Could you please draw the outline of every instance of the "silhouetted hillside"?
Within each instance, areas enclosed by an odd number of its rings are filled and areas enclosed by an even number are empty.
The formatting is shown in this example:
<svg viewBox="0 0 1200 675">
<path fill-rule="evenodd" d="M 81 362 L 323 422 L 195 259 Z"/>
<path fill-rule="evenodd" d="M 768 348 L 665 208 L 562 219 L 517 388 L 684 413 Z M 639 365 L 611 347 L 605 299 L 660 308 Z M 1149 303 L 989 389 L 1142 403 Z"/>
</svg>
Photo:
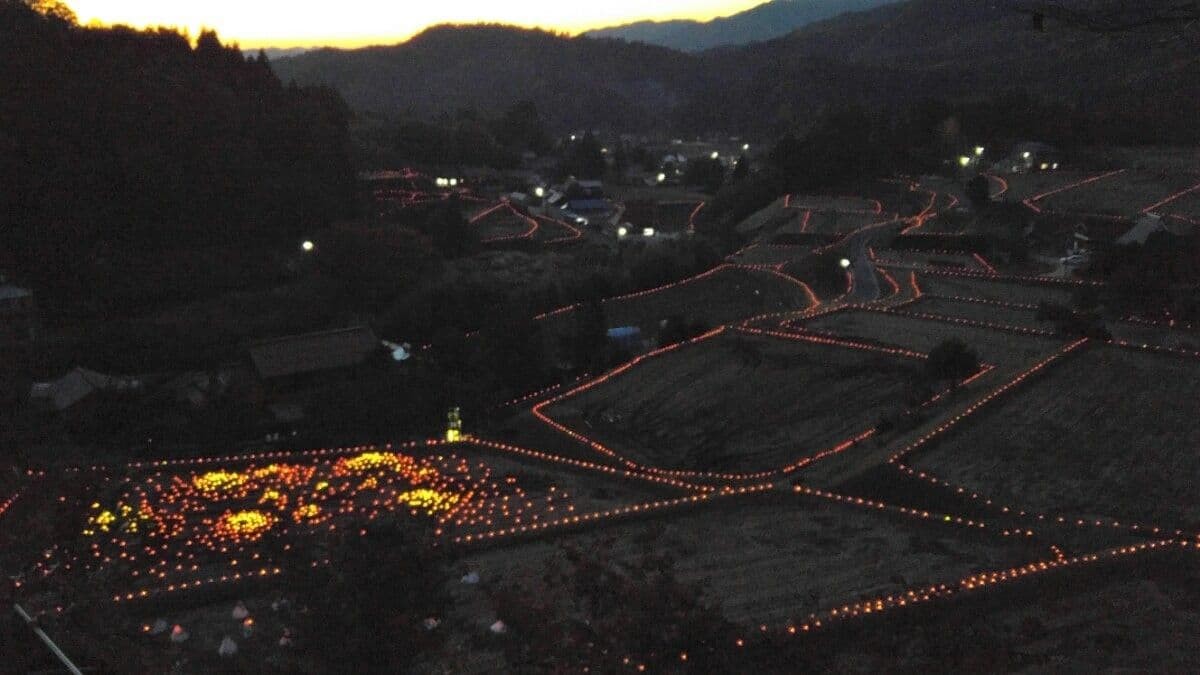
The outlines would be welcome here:
<svg viewBox="0 0 1200 675">
<path fill-rule="evenodd" d="M 614 38 L 663 46 L 687 52 L 696 52 L 722 46 L 741 45 L 778 38 L 804 26 L 849 12 L 866 10 L 899 0 L 773 0 L 742 12 L 704 22 L 688 20 L 659 21 L 644 21 L 588 31 L 586 35 L 599 38 Z"/>
<path fill-rule="evenodd" d="M 94 29 L 38 14 L 19 2 L 0 0 L 0 205 L 0 267 L 38 287 L 42 301 L 110 311 L 125 305 L 145 308 L 158 299 L 191 297 L 227 284 L 241 284 L 264 273 L 261 251 L 286 245 L 290 251 L 296 236 L 340 216 L 352 205 L 354 173 L 349 163 L 348 109 L 335 91 L 282 85 L 267 62 L 247 58 L 206 31 L 193 48 L 185 36 L 168 30 Z"/>
<path fill-rule="evenodd" d="M 326 83 L 339 89 L 354 108 L 381 112 L 410 112 L 428 117 L 441 112 L 474 109 L 490 115 L 523 100 L 533 101 L 556 126 L 609 126 L 636 127 L 667 119 L 693 85 L 694 65 L 690 58 L 663 48 L 607 40 L 571 39 L 542 31 L 493 26 L 441 27 L 428 30 L 400 45 L 349 50 L 322 49 L 275 63 L 281 77 L 305 83 Z"/>
<path fill-rule="evenodd" d="M 1026 16 L 1013 12 L 1009 3 L 974 0 L 913 0 L 814 24 L 780 39 L 739 49 L 701 55 L 701 70 L 714 75 L 706 84 L 714 91 L 736 91 L 722 107 L 692 108 L 688 112 L 709 115 L 708 119 L 690 116 L 692 126 L 724 128 L 745 120 L 788 126 L 803 123 L 811 111 L 825 104 L 850 101 L 868 105 L 903 105 L 929 98 L 982 100 L 1004 91 L 1021 90 L 1051 100 L 1078 106 L 1093 119 L 1161 119 L 1164 129 L 1188 127 L 1181 115 L 1189 114 L 1200 91 L 1200 64 L 1185 41 L 1172 39 L 1170 31 L 1102 36 L 1049 24 L 1045 33 L 1034 29 Z M 1151 131 L 1134 123 L 1134 134 Z"/>
<path fill-rule="evenodd" d="M 587 126 L 636 130 L 656 126 L 691 131 L 776 131 L 807 125 L 816 113 L 830 105 L 905 106 L 927 98 L 980 100 L 1004 91 L 1021 90 L 1086 109 L 1091 117 L 1119 126 L 1131 118 L 1154 120 L 1125 126 L 1142 140 L 1166 140 L 1181 127 L 1200 87 L 1200 67 L 1184 42 L 1169 40 L 1170 33 L 1099 36 L 1050 24 L 1040 33 L 1008 3 L 979 0 L 911 0 L 812 24 L 776 40 L 692 55 L 626 41 L 567 37 L 503 27 L 438 28 L 401 45 L 350 51 L 322 50 L 276 63 L 281 76 L 308 83 L 327 83 L 339 89 L 354 108 L 429 116 L 466 107 L 497 111 L 521 100 L 535 100 L 549 125 L 560 128 Z"/>
</svg>

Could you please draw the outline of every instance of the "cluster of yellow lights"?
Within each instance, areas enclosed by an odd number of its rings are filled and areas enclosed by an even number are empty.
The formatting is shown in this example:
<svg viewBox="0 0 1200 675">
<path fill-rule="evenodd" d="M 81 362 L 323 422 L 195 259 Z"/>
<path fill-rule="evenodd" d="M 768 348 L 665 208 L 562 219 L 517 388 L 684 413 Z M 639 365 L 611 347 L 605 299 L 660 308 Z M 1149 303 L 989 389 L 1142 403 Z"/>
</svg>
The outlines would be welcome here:
<svg viewBox="0 0 1200 675">
<path fill-rule="evenodd" d="M 420 488 L 401 493 L 397 498 L 399 502 L 410 507 L 415 510 L 424 510 L 427 515 L 432 515 L 452 509 L 460 500 L 460 495 L 426 488 Z"/>
<path fill-rule="evenodd" d="M 256 510 L 245 510 L 237 512 L 228 512 L 222 515 L 215 525 L 217 534 L 223 537 L 248 541 L 254 541 L 262 537 L 276 522 L 275 517 L 269 513 Z"/>
<path fill-rule="evenodd" d="M 405 467 L 401 465 L 413 463 L 410 457 L 393 453 L 373 451 L 338 460 L 334 466 L 334 474 L 339 476 L 351 473 L 361 473 L 379 470 L 387 470 L 400 471 Z"/>
<path fill-rule="evenodd" d="M 216 495 L 231 492 L 245 484 L 249 480 L 248 476 L 242 473 L 217 470 L 195 476 L 192 480 L 193 485 L 201 492 L 207 495 Z"/>
<path fill-rule="evenodd" d="M 574 512 L 569 493 L 552 486 L 547 495 L 528 496 L 512 476 L 496 476 L 487 465 L 452 455 L 419 456 L 387 448 L 357 447 L 348 454 L 308 462 L 223 466 L 176 473 L 157 463 L 129 468 L 152 470 L 141 478 L 124 480 L 110 510 L 97 501 L 86 516 L 87 549 L 63 550 L 56 566 L 48 556 L 38 571 L 41 576 L 112 569 L 130 586 L 113 597 L 126 600 L 259 576 L 254 570 L 280 570 L 279 564 L 307 563 L 307 548 L 299 545 L 303 538 L 318 531 L 349 531 L 365 537 L 373 521 L 408 516 L 432 519 L 435 535 L 541 523 L 551 514 Z M 199 465 L 259 459 L 255 456 L 197 458 L 177 465 Z M 412 448 L 441 446 L 445 441 L 431 440 L 404 444 Z M 295 455 L 320 457 L 325 451 L 310 451 Z M 268 538 L 279 547 L 262 548 Z M 273 461 L 284 454 L 261 458 Z"/>
<path fill-rule="evenodd" d="M 149 520 L 152 515 L 148 507 L 139 508 L 136 513 L 133 507 L 125 503 L 119 503 L 116 512 L 109 510 L 102 510 L 100 503 L 92 503 L 91 510 L 97 512 L 87 518 L 87 526 L 82 533 L 86 536 L 94 536 L 98 533 L 108 533 L 114 530 L 118 530 L 129 533 L 137 533 L 139 529 L 139 521 Z"/>
<path fill-rule="evenodd" d="M 309 503 L 301 506 L 293 511 L 293 519 L 298 523 L 314 520 L 318 518 L 321 512 L 320 507 L 315 504 Z"/>
</svg>

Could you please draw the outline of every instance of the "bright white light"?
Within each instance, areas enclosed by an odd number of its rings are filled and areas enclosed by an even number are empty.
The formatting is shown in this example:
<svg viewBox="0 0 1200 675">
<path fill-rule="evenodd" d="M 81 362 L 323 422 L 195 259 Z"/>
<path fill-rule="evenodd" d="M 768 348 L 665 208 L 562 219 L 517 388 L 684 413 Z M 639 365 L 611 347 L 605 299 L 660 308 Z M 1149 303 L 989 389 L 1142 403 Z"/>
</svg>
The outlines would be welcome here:
<svg viewBox="0 0 1200 675">
<path fill-rule="evenodd" d="M 1049 164 L 1047 163 L 1043 163 L 1039 166 L 1042 171 L 1045 171 L 1049 169 Z"/>
<path fill-rule="evenodd" d="M 1059 163 L 1053 163 L 1052 165 L 1052 169 L 1057 170 L 1059 167 Z"/>
<path fill-rule="evenodd" d="M 660 172 L 657 176 L 657 180 L 660 184 L 666 180 L 666 174 Z"/>
<path fill-rule="evenodd" d="M 575 134 L 571 134 L 570 136 L 570 140 L 573 142 L 576 141 L 576 137 L 577 138 Z"/>
<path fill-rule="evenodd" d="M 714 160 L 719 158 L 719 152 L 715 151 L 713 151 L 710 156 Z"/>
<path fill-rule="evenodd" d="M 642 232 L 644 237 L 652 237 L 656 234 L 654 228 L 645 227 Z"/>
<path fill-rule="evenodd" d="M 452 187 L 456 187 L 458 183 L 458 179 L 454 178 L 450 178 L 452 179 L 449 179 L 449 186 Z"/>
<path fill-rule="evenodd" d="M 743 151 L 747 151 L 750 149 L 750 145 L 748 144 L 743 144 L 742 149 Z"/>
<path fill-rule="evenodd" d="M 1030 159 L 1031 155 L 1031 151 L 1027 151 L 1023 152 L 1022 157 L 1025 159 Z"/>
<path fill-rule="evenodd" d="M 540 198 L 544 197 L 545 193 L 545 189 L 541 186 L 535 187 L 534 193 L 536 197 Z"/>
<path fill-rule="evenodd" d="M 617 233 L 618 237 L 623 237 L 627 236 L 628 232 L 627 228 L 623 226 L 618 228 Z"/>
<path fill-rule="evenodd" d="M 959 162 L 962 167 L 968 167 L 972 161 L 970 157 L 965 155 L 959 157 Z"/>
<path fill-rule="evenodd" d="M 981 156 L 985 153 L 985 148 L 982 146 L 975 146 L 974 151 L 976 156 Z"/>
<path fill-rule="evenodd" d="M 302 251 L 309 253 L 315 250 L 315 245 L 313 241 L 309 240 L 305 240 L 301 245 Z"/>
<path fill-rule="evenodd" d="M 851 261 L 848 259 L 844 258 L 840 260 L 840 266 L 844 269 L 848 269 L 851 265 Z"/>
<path fill-rule="evenodd" d="M 435 182 L 436 186 L 441 187 L 447 187 L 448 183 L 447 179 L 443 177 L 438 177 Z"/>
</svg>

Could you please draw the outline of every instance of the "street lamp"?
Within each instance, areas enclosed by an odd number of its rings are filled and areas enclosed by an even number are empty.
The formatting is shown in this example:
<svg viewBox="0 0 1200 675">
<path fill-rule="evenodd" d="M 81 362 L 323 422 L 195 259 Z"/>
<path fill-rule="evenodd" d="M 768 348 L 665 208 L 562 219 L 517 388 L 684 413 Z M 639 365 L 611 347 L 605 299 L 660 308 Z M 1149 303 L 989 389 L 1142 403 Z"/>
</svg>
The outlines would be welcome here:
<svg viewBox="0 0 1200 675">
<path fill-rule="evenodd" d="M 718 151 L 714 151 L 710 154 L 711 159 L 715 160 L 719 158 L 719 153 Z"/>
<path fill-rule="evenodd" d="M 964 168 L 968 167 L 971 163 L 972 159 L 968 156 L 964 155 L 959 157 L 959 161 L 960 165 Z"/>
<path fill-rule="evenodd" d="M 301 250 L 306 253 L 312 253 L 315 249 L 315 245 L 313 241 L 309 240 L 304 240 L 301 245 Z"/>
<path fill-rule="evenodd" d="M 743 144 L 742 149 L 743 151 L 747 151 L 750 149 L 750 145 L 747 143 L 748 144 Z"/>
<path fill-rule="evenodd" d="M 657 182 L 661 183 L 665 181 L 667 177 L 665 173 L 658 173 L 657 176 Z"/>
<path fill-rule="evenodd" d="M 852 264 L 850 260 L 846 258 L 842 258 L 840 261 L 840 265 L 842 269 L 848 269 Z"/>
<path fill-rule="evenodd" d="M 643 228 L 643 237 L 652 237 L 656 234 L 654 228 L 648 227 Z"/>
<path fill-rule="evenodd" d="M 619 238 L 625 237 L 628 233 L 628 228 L 622 226 L 617 229 L 617 234 Z"/>
<path fill-rule="evenodd" d="M 985 148 L 982 146 L 976 146 L 974 149 L 976 157 L 977 156 L 981 156 L 985 153 Z"/>
<path fill-rule="evenodd" d="M 543 198 L 545 194 L 545 190 L 542 186 L 537 186 L 534 191 L 535 196 L 539 198 Z"/>
</svg>

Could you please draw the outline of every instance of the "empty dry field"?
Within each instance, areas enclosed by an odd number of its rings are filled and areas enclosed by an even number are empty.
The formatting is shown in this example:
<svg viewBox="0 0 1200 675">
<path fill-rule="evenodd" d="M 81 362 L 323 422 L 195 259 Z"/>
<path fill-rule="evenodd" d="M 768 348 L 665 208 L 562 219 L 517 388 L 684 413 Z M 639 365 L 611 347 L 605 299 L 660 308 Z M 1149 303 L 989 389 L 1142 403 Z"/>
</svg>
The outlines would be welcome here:
<svg viewBox="0 0 1200 675">
<path fill-rule="evenodd" d="M 920 361 L 808 343 L 726 334 L 647 361 L 600 386 L 557 404 L 549 412 L 554 418 L 644 464 L 671 469 L 723 471 L 756 471 L 776 468 L 818 452 L 874 426 L 884 415 L 902 409 L 909 383 Z"/>
<path fill-rule="evenodd" d="M 1017 309 L 986 304 L 925 296 L 905 309 L 917 312 L 964 319 L 1043 330 L 1053 330 L 1053 323 L 1036 321 L 1036 309 Z"/>
<path fill-rule="evenodd" d="M 1138 556 L 1119 563 L 1050 574 L 1045 579 L 1027 580 L 913 614 L 887 613 L 872 620 L 864 631 L 847 631 L 827 647 L 835 660 L 826 669 L 835 672 L 894 672 L 898 653 L 905 655 L 905 672 L 1068 673 L 1194 673 L 1200 621 L 1195 553 L 1171 551 Z"/>
<path fill-rule="evenodd" d="M 1156 172 L 1128 171 L 1123 173 L 1089 183 L 1049 197 L 1038 203 L 1045 208 L 1073 212 L 1084 212 L 1135 218 L 1143 209 L 1195 184 L 1200 181 L 1196 176 L 1187 174 L 1165 175 Z"/>
<path fill-rule="evenodd" d="M 1034 305 L 1042 301 L 1063 304 L 1070 304 L 1073 288 L 1064 285 L 1019 284 L 1008 282 L 945 277 L 918 273 L 918 282 L 924 292 L 928 294 L 947 296 L 956 296 L 994 300 L 1017 304 Z"/>
<path fill-rule="evenodd" d="M 482 241 L 493 240 L 510 237 L 518 237 L 531 230 L 531 223 L 508 209 L 501 209 L 490 213 L 470 225 L 477 231 Z M 554 227 L 556 237 L 560 228 Z"/>
<path fill-rule="evenodd" d="M 598 532 L 582 533 L 565 538 L 567 543 L 618 563 L 631 564 L 647 551 L 669 556 L 678 580 L 698 588 L 703 600 L 734 622 L 748 627 L 766 623 L 777 630 L 790 620 L 801 621 L 819 610 L 941 582 L 953 581 L 973 573 L 1025 563 L 1037 556 L 1023 542 L 995 537 L 962 527 L 928 523 L 802 497 L 783 496 L 742 503 L 721 503 L 678 514 L 666 514 L 653 521 L 622 523 Z M 547 560 L 564 555 L 555 544 L 538 542 L 469 556 L 464 566 L 480 571 L 482 585 L 498 584 L 514 578 L 539 578 Z"/>
<path fill-rule="evenodd" d="M 877 250 L 876 255 L 880 261 L 889 264 L 936 267 L 937 268 L 966 270 L 974 272 L 985 272 L 986 268 L 975 258 L 970 253 L 944 253 L 902 250 L 896 249 Z"/>
<path fill-rule="evenodd" d="M 1189 193 L 1157 209 L 1159 213 L 1179 216 L 1194 221 L 1200 221 L 1200 189 Z M 1192 176 L 1196 181 L 1200 183 L 1200 177 Z"/>
<path fill-rule="evenodd" d="M 1107 326 L 1114 339 L 1137 345 L 1152 345 L 1191 351 L 1200 350 L 1200 331 L 1180 328 L 1154 327 L 1119 321 L 1108 321 Z"/>
<path fill-rule="evenodd" d="M 1101 171 L 1087 172 L 1073 171 L 1064 171 L 1033 172 L 1020 174 L 1002 174 L 1001 177 L 1009 184 L 1009 189 L 1002 197 L 1003 201 L 1020 202 L 1036 195 L 1058 189 L 1105 172 Z"/>
<path fill-rule="evenodd" d="M 760 244 L 743 250 L 736 259 L 737 263 L 753 265 L 785 263 L 811 254 L 812 245 L 764 244 Z"/>
<path fill-rule="evenodd" d="M 1032 363 L 1057 350 L 1062 344 L 1062 340 L 1018 335 L 987 329 L 869 311 L 849 310 L 822 316 L 803 324 L 807 328 L 850 337 L 858 337 L 885 344 L 898 346 L 926 353 L 943 341 L 952 338 L 960 339 L 977 352 L 982 361 L 1007 368 L 1021 367 Z"/>
<path fill-rule="evenodd" d="M 790 198 L 790 207 L 796 209 L 831 212 L 861 212 L 878 214 L 880 210 L 880 204 L 873 199 L 851 196 L 845 196 L 839 197 L 820 195 L 793 194 Z"/>
<path fill-rule="evenodd" d="M 1200 505 L 1195 498 L 1195 478 L 1200 472 L 1200 426 L 1197 422 L 1196 381 L 1200 374 L 1200 360 L 1156 355 L 1136 350 L 1098 347 L 1069 358 L 999 404 L 986 409 L 940 443 L 914 458 L 915 466 L 988 495 L 1000 502 L 1043 513 L 1109 516 L 1117 520 L 1186 526 L 1200 524 Z"/>
<path fill-rule="evenodd" d="M 803 287 L 777 275 L 760 271 L 732 268 L 726 268 L 706 277 L 678 284 L 662 290 L 633 297 L 610 300 L 603 304 L 609 326 L 639 325 L 647 328 L 668 317 L 679 316 L 714 326 L 765 313 L 808 308 L 810 301 Z"/>
<path fill-rule="evenodd" d="M 829 212 L 812 212 L 805 232 L 824 234 L 845 234 L 871 224 L 889 220 L 891 214 L 885 214 L 827 211 Z"/>
</svg>

